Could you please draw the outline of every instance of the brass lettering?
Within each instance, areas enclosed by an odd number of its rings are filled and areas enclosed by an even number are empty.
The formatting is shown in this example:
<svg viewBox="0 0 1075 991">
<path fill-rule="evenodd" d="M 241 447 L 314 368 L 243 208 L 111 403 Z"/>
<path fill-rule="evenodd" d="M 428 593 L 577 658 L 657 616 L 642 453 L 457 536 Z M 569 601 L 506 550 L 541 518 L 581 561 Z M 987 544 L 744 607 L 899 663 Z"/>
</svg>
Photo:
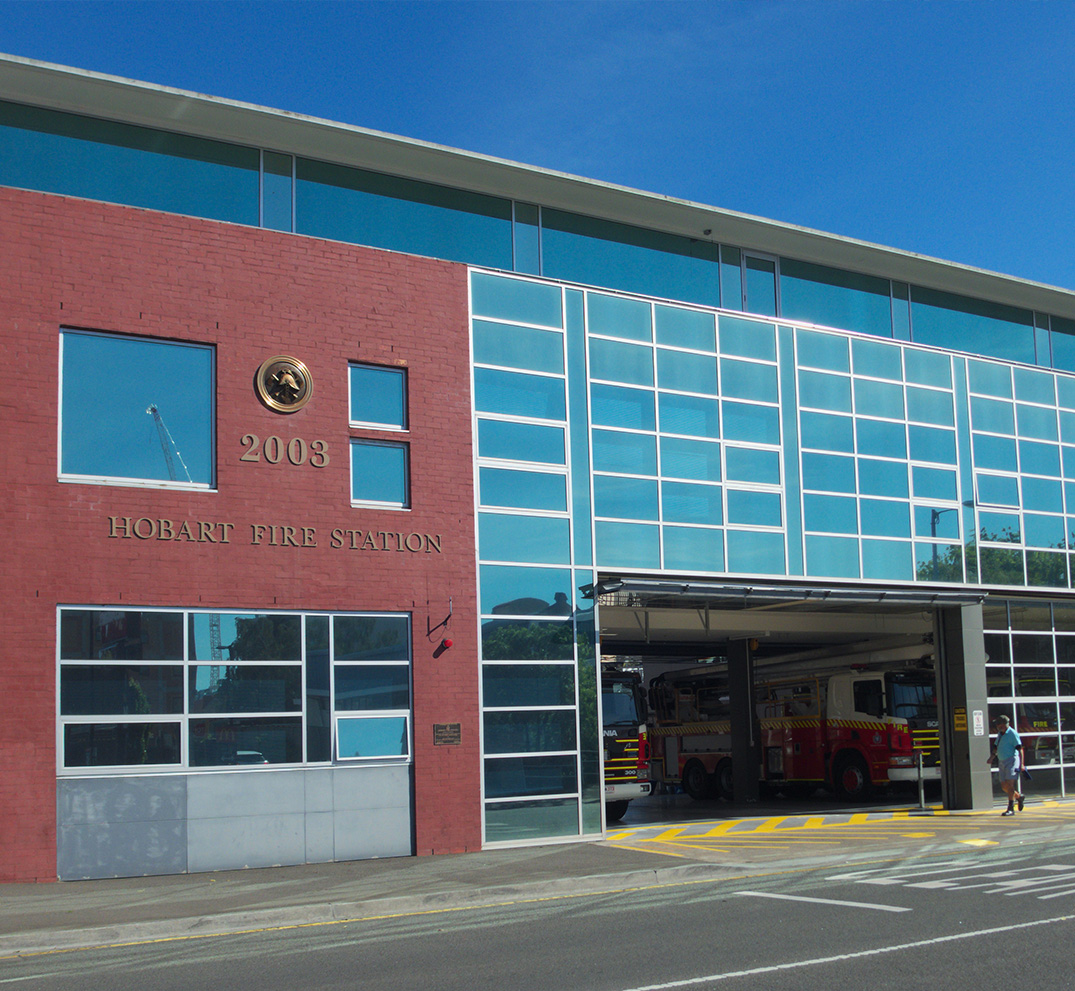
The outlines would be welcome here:
<svg viewBox="0 0 1075 991">
<path fill-rule="evenodd" d="M 333 528 L 330 533 L 330 547 L 335 548 L 342 547 L 344 531 L 342 528 Z"/>
<path fill-rule="evenodd" d="M 409 533 L 405 540 L 405 544 L 408 551 L 417 552 L 421 550 L 423 545 L 422 535 L 418 533 Z M 412 538 L 417 541 L 416 546 L 412 546 Z"/>
<path fill-rule="evenodd" d="M 296 530 L 295 526 L 285 525 L 280 527 L 281 535 L 281 546 L 294 546 L 298 548 L 299 544 L 296 538 Z"/>
<path fill-rule="evenodd" d="M 221 538 L 220 542 L 225 544 L 230 543 L 229 536 L 230 530 L 234 528 L 235 524 L 225 522 L 221 522 L 219 525 L 221 529 Z"/>
<path fill-rule="evenodd" d="M 216 542 L 216 538 L 211 533 L 215 525 L 211 522 L 199 521 L 199 533 L 198 542 Z"/>
<path fill-rule="evenodd" d="M 438 554 L 441 553 L 441 539 L 440 534 L 436 535 L 424 534 L 425 548 L 425 552 L 430 553 L 435 550 Z"/>
<path fill-rule="evenodd" d="M 307 527 L 305 526 L 301 528 L 302 538 L 302 547 L 317 547 L 316 534 L 316 529 L 313 527 Z"/>
<path fill-rule="evenodd" d="M 122 538 L 129 539 L 131 536 L 131 527 L 132 519 L 129 517 L 122 517 L 110 516 L 109 519 L 110 528 L 109 533 L 109 538 Z"/>
<path fill-rule="evenodd" d="M 192 542 L 198 540 L 191 529 L 191 525 L 189 521 L 183 521 L 175 537 L 176 540 L 182 539 Z"/>
<path fill-rule="evenodd" d="M 373 539 L 373 531 L 367 531 L 360 549 L 364 550 L 367 549 L 376 550 L 383 549 L 377 547 Z"/>
<path fill-rule="evenodd" d="M 261 524 L 251 524 L 252 532 L 252 538 L 251 543 L 255 545 L 261 544 L 263 538 L 267 527 Z"/>
<path fill-rule="evenodd" d="M 156 533 L 156 523 L 152 519 L 146 518 L 140 518 L 134 522 L 133 529 L 134 535 L 140 539 L 151 539 Z M 143 532 L 144 528 L 141 524 L 148 524 L 149 528 L 148 532 Z"/>
</svg>

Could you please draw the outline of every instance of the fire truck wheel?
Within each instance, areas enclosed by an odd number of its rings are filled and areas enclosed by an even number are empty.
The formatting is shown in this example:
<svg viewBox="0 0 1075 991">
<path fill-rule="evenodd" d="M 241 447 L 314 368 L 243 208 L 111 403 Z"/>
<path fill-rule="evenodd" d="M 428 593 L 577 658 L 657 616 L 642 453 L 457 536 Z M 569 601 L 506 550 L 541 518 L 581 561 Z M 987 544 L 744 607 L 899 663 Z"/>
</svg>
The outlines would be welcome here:
<svg viewBox="0 0 1075 991">
<path fill-rule="evenodd" d="M 862 758 L 858 754 L 850 753 L 838 757 L 833 768 L 833 781 L 834 789 L 840 798 L 847 801 L 859 800 L 867 796 L 870 790 L 870 781 L 868 769 Z"/>
<path fill-rule="evenodd" d="M 612 822 L 621 820 L 628 809 L 629 801 L 615 801 L 606 803 L 606 822 Z"/>
<path fill-rule="evenodd" d="M 703 764 L 693 759 L 684 768 L 682 774 L 682 784 L 685 792 L 694 800 L 701 800 L 711 797 L 712 789 L 712 784 Z"/>
<path fill-rule="evenodd" d="M 715 771 L 715 776 L 718 794 L 724 799 L 729 801 L 733 799 L 734 795 L 733 779 L 733 769 L 731 760 L 723 760 L 717 767 Z"/>
</svg>

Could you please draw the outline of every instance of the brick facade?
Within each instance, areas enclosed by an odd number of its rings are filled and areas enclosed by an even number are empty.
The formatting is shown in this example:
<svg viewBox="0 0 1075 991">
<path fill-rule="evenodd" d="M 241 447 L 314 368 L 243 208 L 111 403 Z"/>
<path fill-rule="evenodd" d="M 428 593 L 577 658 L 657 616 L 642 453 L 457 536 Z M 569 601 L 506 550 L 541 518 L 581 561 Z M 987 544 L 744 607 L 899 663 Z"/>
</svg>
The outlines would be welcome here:
<svg viewBox="0 0 1075 991">
<path fill-rule="evenodd" d="M 417 853 L 459 852 L 480 847 L 477 626 L 466 269 L 459 265 L 286 234 L 18 190 L 0 189 L 4 249 L 0 253 L 0 334 L 5 368 L 3 454 L 8 489 L 0 511 L 4 548 L 0 585 L 7 626 L 0 655 L 0 881 L 56 878 L 56 605 L 157 606 L 243 610 L 403 611 L 413 614 L 415 823 Z M 58 337 L 61 326 L 216 345 L 216 490 L 209 493 L 57 482 Z M 351 508 L 348 438 L 405 439 L 410 445 L 412 510 L 405 512 Z M 408 371 L 410 431 L 406 435 L 348 428 L 348 361 L 405 365 Z M 268 411 L 256 398 L 252 378 L 261 361 L 279 353 L 304 360 L 314 377 L 314 399 L 300 412 L 285 416 Z M 246 434 L 326 441 L 331 462 L 322 468 L 240 460 Z M 186 522 L 232 523 L 227 543 L 208 539 L 223 529 L 187 531 L 205 539 L 162 539 Z M 460 746 L 433 746 L 434 723 L 462 723 Z M 350 549 L 351 537 L 332 540 L 332 530 L 373 532 L 379 550 Z M 425 635 L 446 616 L 452 599 L 451 649 L 434 657 L 442 633 Z M 295 528 L 298 546 L 269 529 L 254 544 L 254 524 Z M 108 403 L 108 368 L 85 369 L 100 381 L 101 403 Z M 439 535 L 440 553 L 424 541 L 407 541 L 408 534 Z"/>
</svg>

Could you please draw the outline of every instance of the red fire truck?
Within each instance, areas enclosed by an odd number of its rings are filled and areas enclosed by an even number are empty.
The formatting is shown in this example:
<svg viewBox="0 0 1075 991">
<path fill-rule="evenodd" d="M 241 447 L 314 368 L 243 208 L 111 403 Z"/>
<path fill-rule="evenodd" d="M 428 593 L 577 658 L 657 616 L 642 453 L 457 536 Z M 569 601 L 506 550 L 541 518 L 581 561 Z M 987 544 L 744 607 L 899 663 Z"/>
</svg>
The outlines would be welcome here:
<svg viewBox="0 0 1075 991">
<path fill-rule="evenodd" d="M 626 812 L 630 801 L 650 794 L 649 748 L 647 734 L 645 694 L 642 687 L 640 675 L 614 667 L 605 667 L 602 672 L 602 700 L 605 796 L 606 820 L 613 821 L 621 819 Z"/>
<path fill-rule="evenodd" d="M 789 795 L 808 794 L 819 787 L 828 787 L 844 799 L 855 800 L 894 780 L 913 779 L 915 758 L 908 719 L 893 714 L 887 706 L 886 674 L 880 671 L 844 668 L 840 671 L 755 680 L 755 709 L 760 747 L 759 780 Z M 692 798 L 732 797 L 731 711 L 726 672 L 705 666 L 661 675 L 652 682 L 651 777 L 665 784 L 679 783 Z"/>
</svg>

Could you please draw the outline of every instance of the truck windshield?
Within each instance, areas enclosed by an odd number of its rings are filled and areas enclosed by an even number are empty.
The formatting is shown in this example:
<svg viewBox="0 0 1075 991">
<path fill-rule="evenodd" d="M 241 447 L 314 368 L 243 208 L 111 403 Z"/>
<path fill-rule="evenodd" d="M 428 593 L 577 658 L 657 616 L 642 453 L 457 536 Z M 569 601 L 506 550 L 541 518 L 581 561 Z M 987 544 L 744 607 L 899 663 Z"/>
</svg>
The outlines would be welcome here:
<svg viewBox="0 0 1075 991">
<path fill-rule="evenodd" d="M 887 676 L 889 705 L 892 715 L 910 720 L 919 719 L 937 719 L 936 693 L 932 679 L 921 676 L 895 673 Z"/>
<path fill-rule="evenodd" d="M 602 695 L 603 719 L 605 726 L 624 726 L 629 725 L 637 727 L 645 721 L 645 713 L 641 703 L 641 691 L 634 681 L 611 681 L 606 680 L 603 685 Z"/>
</svg>

